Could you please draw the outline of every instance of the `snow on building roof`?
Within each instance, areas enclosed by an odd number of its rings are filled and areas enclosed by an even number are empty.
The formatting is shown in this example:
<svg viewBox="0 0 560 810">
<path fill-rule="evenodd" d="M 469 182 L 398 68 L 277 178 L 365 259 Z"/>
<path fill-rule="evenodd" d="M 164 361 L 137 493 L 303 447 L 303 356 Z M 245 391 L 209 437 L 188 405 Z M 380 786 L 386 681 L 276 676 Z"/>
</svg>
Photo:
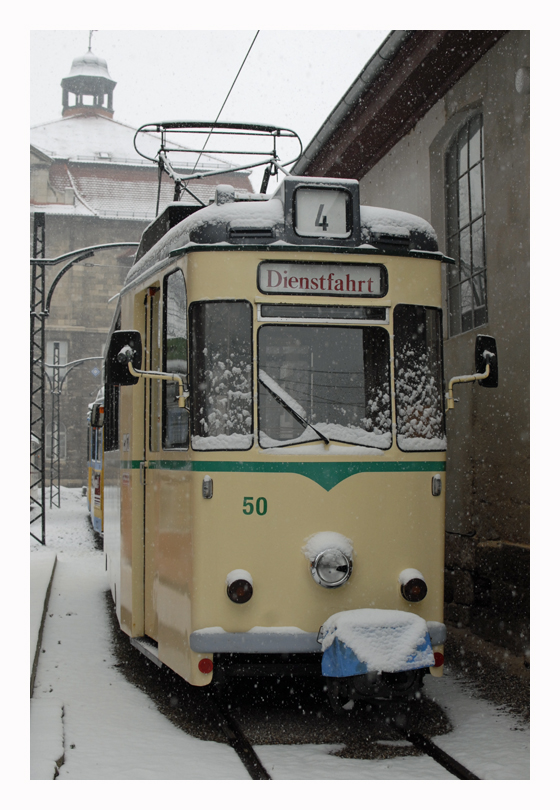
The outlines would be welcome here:
<svg viewBox="0 0 560 810">
<path fill-rule="evenodd" d="M 52 158 L 59 158 L 80 161 L 99 161 L 111 163 L 132 163 L 140 165 L 156 165 L 139 156 L 134 147 L 134 139 L 136 128 L 99 114 L 88 114 L 75 114 L 50 122 L 32 127 L 30 136 L 31 146 L 40 150 Z M 160 137 L 147 133 L 142 133 L 138 136 L 137 143 L 142 152 L 147 155 L 156 158 L 160 144 Z M 198 169 L 227 167 L 233 165 L 225 160 L 204 155 L 198 163 Z M 176 158 L 172 160 L 174 166 L 194 166 L 194 157 L 190 160 L 181 161 Z M 172 141 L 166 140 L 169 147 L 174 145 Z"/>
<path fill-rule="evenodd" d="M 103 116 L 77 114 L 31 128 L 31 148 L 53 160 L 49 169 L 49 184 L 58 194 L 57 202 L 45 205 L 46 200 L 34 199 L 32 208 L 50 213 L 151 220 L 155 217 L 158 191 L 158 170 L 156 165 L 140 157 L 134 148 L 135 128 Z M 238 188 L 252 191 L 248 172 L 233 173 L 195 180 L 188 183 L 188 187 L 204 205 L 214 198 L 216 184 L 227 182 Z M 167 174 L 162 174 L 159 211 L 174 199 L 174 184 Z M 145 154 L 156 156 L 160 143 L 159 137 L 142 133 L 140 147 Z M 225 161 L 204 156 L 196 169 L 229 167 Z M 73 204 L 61 204 L 65 191 L 71 188 L 74 194 Z M 194 164 L 173 164 L 183 176 Z M 188 193 L 184 193 L 182 200 L 196 202 Z"/>
<path fill-rule="evenodd" d="M 86 54 L 75 58 L 72 63 L 69 75 L 65 78 L 88 75 L 89 76 L 102 77 L 108 79 L 116 84 L 111 78 L 108 71 L 108 66 L 106 60 L 93 54 L 90 49 Z"/>
<path fill-rule="evenodd" d="M 105 160 L 113 162 L 131 162 L 139 164 L 146 163 L 136 152 L 133 141 L 136 128 L 101 115 L 77 114 L 31 128 L 31 144 L 52 157 L 79 160 Z M 146 153 L 156 155 L 160 139 L 150 135 L 144 135 L 142 143 Z"/>
</svg>

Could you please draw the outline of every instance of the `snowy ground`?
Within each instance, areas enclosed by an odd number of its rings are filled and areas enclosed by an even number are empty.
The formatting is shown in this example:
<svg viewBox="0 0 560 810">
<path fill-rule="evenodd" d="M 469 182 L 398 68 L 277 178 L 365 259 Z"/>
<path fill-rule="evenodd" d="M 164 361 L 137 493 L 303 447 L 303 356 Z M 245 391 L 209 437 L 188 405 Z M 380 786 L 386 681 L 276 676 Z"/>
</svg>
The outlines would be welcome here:
<svg viewBox="0 0 560 810">
<path fill-rule="evenodd" d="M 87 522 L 86 504 L 79 490 L 62 490 L 62 508 L 50 510 L 47 516 L 47 551 L 35 543 L 31 548 L 33 571 L 42 569 L 49 553 L 56 552 L 57 560 L 31 705 L 31 780 L 52 780 L 56 760 L 64 753 L 64 761 L 59 768 L 58 781 L 75 780 L 250 780 L 236 754 L 227 745 L 195 739 L 174 727 L 155 707 L 148 697 L 131 685 L 114 666 L 105 602 L 106 583 L 102 552 L 96 549 Z M 484 780 L 529 780 L 529 730 L 526 724 L 492 704 L 473 696 L 461 682 L 448 675 L 441 679 L 427 678 L 425 690 L 445 708 L 456 730 L 435 740 L 438 745 Z M 457 780 L 427 756 L 375 761 L 341 759 L 330 755 L 333 745 L 301 745 L 297 746 L 257 746 L 256 751 L 274 780 Z M 32 575 L 32 589 L 41 588 L 45 573 Z"/>
</svg>

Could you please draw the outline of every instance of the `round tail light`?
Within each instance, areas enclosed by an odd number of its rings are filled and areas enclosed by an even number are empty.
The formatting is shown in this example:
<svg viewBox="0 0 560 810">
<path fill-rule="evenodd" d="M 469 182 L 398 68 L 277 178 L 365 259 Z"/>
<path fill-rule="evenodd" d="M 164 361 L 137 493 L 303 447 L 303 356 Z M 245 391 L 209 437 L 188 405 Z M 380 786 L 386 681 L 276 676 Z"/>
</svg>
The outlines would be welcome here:
<svg viewBox="0 0 560 810">
<path fill-rule="evenodd" d="M 213 661 L 208 658 L 204 658 L 199 661 L 198 666 L 200 672 L 204 674 L 208 674 L 213 671 Z"/>
<path fill-rule="evenodd" d="M 401 594 L 407 602 L 416 603 L 421 601 L 427 596 L 427 586 L 424 578 L 420 570 L 412 569 L 406 569 L 399 574 L 399 579 Z"/>
<path fill-rule="evenodd" d="M 237 579 L 228 584 L 227 589 L 227 594 L 230 600 L 238 604 L 242 604 L 248 602 L 251 598 L 253 594 L 253 588 L 251 583 L 244 579 Z"/>
<path fill-rule="evenodd" d="M 423 580 L 417 579 L 413 579 L 401 586 L 401 595 L 409 602 L 419 602 L 423 600 L 427 594 L 427 585 Z"/>
<path fill-rule="evenodd" d="M 439 652 L 434 652 L 435 667 L 439 667 L 443 666 L 444 661 L 444 657 L 443 653 Z"/>
</svg>

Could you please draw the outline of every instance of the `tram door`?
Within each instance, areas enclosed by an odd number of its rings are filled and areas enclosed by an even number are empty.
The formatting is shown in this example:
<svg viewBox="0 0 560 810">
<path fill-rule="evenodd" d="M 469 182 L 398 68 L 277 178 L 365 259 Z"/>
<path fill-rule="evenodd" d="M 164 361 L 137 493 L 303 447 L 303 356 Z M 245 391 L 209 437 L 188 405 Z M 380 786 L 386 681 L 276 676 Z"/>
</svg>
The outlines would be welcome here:
<svg viewBox="0 0 560 810">
<path fill-rule="evenodd" d="M 161 417 L 161 383 L 156 380 L 145 379 L 144 458 L 141 465 L 141 478 L 143 482 L 144 500 L 144 619 L 145 635 L 157 641 L 158 637 L 157 604 L 158 569 L 157 565 L 158 549 L 159 476 L 157 474 L 156 460 L 159 456 L 159 440 Z M 145 317 L 146 331 L 144 369 L 151 371 L 161 370 L 160 319 L 160 309 L 161 291 L 159 287 L 150 287 L 147 291 L 145 301 Z"/>
<path fill-rule="evenodd" d="M 174 472 L 175 467 L 181 465 L 188 442 L 188 411 L 178 406 L 178 387 L 174 381 L 145 379 L 144 457 L 143 461 L 144 521 L 144 622 L 146 635 L 158 642 L 163 629 L 159 612 L 165 602 L 180 590 L 185 579 L 184 564 L 180 564 L 185 511 L 185 474 Z M 180 375 L 186 380 L 187 364 L 187 301 L 185 281 L 181 270 L 175 270 L 164 277 L 162 287 L 150 287 L 147 291 L 145 301 L 146 336 L 144 366 L 146 370 Z"/>
</svg>

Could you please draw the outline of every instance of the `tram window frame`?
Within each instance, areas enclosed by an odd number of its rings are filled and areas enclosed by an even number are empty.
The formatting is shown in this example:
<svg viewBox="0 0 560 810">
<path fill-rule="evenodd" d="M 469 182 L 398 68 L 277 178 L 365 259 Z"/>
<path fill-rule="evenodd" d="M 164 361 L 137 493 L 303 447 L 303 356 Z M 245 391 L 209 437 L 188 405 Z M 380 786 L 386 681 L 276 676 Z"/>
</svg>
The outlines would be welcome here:
<svg viewBox="0 0 560 810">
<path fill-rule="evenodd" d="M 320 324 L 291 322 L 293 323 L 267 323 L 259 328 L 257 338 L 257 367 L 260 372 L 261 343 L 264 334 L 263 330 L 292 328 L 303 329 L 334 329 L 357 330 L 375 330 L 379 335 L 383 334 L 384 348 L 386 360 L 384 377 L 386 390 L 385 394 L 388 398 L 388 408 L 384 418 L 389 420 L 389 427 L 385 434 L 389 437 L 389 443 L 384 446 L 367 444 L 363 442 L 329 436 L 329 441 L 334 441 L 346 445 L 384 451 L 390 450 L 394 443 L 392 426 L 393 422 L 393 407 L 391 393 L 391 337 L 388 329 L 377 323 L 371 323 L 350 324 L 346 322 L 336 324 L 325 322 Z M 259 385 L 257 397 L 258 425 L 258 442 L 260 447 L 267 450 L 289 448 L 321 440 L 319 435 L 302 438 L 307 429 L 303 425 L 300 436 L 284 441 L 269 437 L 273 441 L 278 441 L 278 444 L 263 444 L 261 437 L 261 426 L 264 421 L 262 403 L 262 390 L 265 386 Z M 364 362 L 362 373 L 365 381 L 367 373 L 371 378 L 374 368 L 381 369 L 381 365 L 367 369 Z M 370 379 L 370 391 L 373 390 L 373 383 Z M 316 423 L 319 430 L 321 423 Z"/>
<path fill-rule="evenodd" d="M 289 295 L 327 297 L 337 300 L 348 298 L 380 299 L 387 296 L 389 288 L 388 271 L 386 266 L 379 262 L 349 262 L 341 261 L 333 262 L 311 261 L 282 261 L 266 259 L 260 262 L 257 267 L 257 288 L 264 295 L 277 295 L 285 296 Z M 361 269 L 373 267 L 380 269 L 379 293 L 359 292 L 354 291 L 342 292 L 330 290 L 310 289 L 302 290 L 288 287 L 284 287 L 272 290 L 266 290 L 262 288 L 260 279 L 261 269 L 268 265 L 275 265 L 284 267 L 289 266 L 294 268 L 311 267 L 323 268 L 332 272 L 334 267 L 341 267 L 355 269 Z"/>
<path fill-rule="evenodd" d="M 189 362 L 189 375 L 191 395 L 191 425 L 190 429 L 191 449 L 200 452 L 245 452 L 253 447 L 255 442 L 254 393 L 254 352 L 253 348 L 254 332 L 253 320 L 254 314 L 252 303 L 246 299 L 211 299 L 191 302 L 188 308 Z M 196 332 L 206 328 L 202 325 L 202 319 L 197 313 L 206 307 L 216 305 L 241 304 L 246 308 L 246 321 L 245 326 L 247 330 L 245 337 L 250 381 L 248 387 L 249 401 L 246 409 L 250 417 L 250 428 L 248 432 L 240 435 L 250 437 L 250 442 L 243 446 L 229 446 L 227 441 L 220 446 L 197 446 L 197 439 L 215 438 L 219 444 L 218 436 L 212 437 L 197 432 L 197 421 L 195 417 L 202 413 L 206 418 L 207 414 L 205 402 L 205 383 L 197 378 L 204 369 L 204 364 L 199 357 L 200 352 L 207 358 L 207 346 L 203 342 L 199 350 L 199 344 L 204 338 Z M 225 437 L 231 437 L 234 433 L 218 435 Z M 222 329 L 221 336 L 225 334 Z"/>
<path fill-rule="evenodd" d="M 446 420 L 445 413 L 445 391 L 443 357 L 443 313 L 441 308 L 422 305 L 408 304 L 397 304 L 394 309 L 393 316 L 393 335 L 395 404 L 396 446 L 402 452 L 410 453 L 419 452 L 444 452 L 447 445 Z M 437 447 L 411 447 L 407 448 L 402 445 L 402 439 L 422 440 L 422 436 L 404 436 L 399 427 L 413 424 L 410 420 L 405 420 L 400 416 L 403 398 L 399 391 L 398 368 L 400 357 L 403 330 L 399 328 L 399 320 L 404 309 L 410 311 L 414 310 L 434 313 L 437 319 L 433 324 L 438 332 L 434 342 L 437 347 L 438 356 L 436 362 L 436 369 L 439 373 L 439 380 L 435 390 L 439 392 L 439 411 L 441 436 L 428 437 L 427 441 L 434 439 L 440 440 L 441 446 Z M 433 367 L 429 367 L 429 371 L 433 372 Z M 419 329 L 416 334 L 421 334 Z"/>
<path fill-rule="evenodd" d="M 375 306 L 370 307 L 364 306 L 308 304 L 300 304 L 270 303 L 270 304 L 257 304 L 257 321 L 262 322 L 280 323 L 297 322 L 303 320 L 311 324 L 331 323 L 346 325 L 389 325 L 389 308 L 385 306 L 381 307 Z M 366 314 L 362 317 L 353 317 L 350 313 L 362 309 Z M 373 309 L 383 317 L 375 318 L 370 316 Z M 269 312 L 280 312 L 284 310 L 292 311 L 285 314 L 274 315 Z M 316 317 L 309 316 L 312 311 L 318 312 Z M 339 317 L 332 314 L 333 310 L 338 310 Z M 341 311 L 347 311 L 347 316 L 341 315 Z M 369 309 L 370 317 L 366 317 Z"/>
<path fill-rule="evenodd" d="M 175 268 L 163 278 L 163 286 L 162 349 L 161 347 L 162 369 L 164 373 L 179 373 L 184 377 L 185 385 L 188 378 L 188 348 L 189 344 L 188 331 L 188 299 L 186 283 L 183 272 L 180 268 Z M 176 404 L 173 408 L 171 403 L 178 389 L 178 383 L 162 381 L 162 450 L 188 450 L 190 426 L 189 413 L 185 408 L 180 408 Z M 185 368 L 182 373 L 169 368 L 169 360 L 168 356 L 170 339 L 168 334 L 169 318 L 169 282 L 173 282 L 177 277 L 183 282 L 185 312 L 184 313 Z M 184 421 L 179 427 L 184 429 L 184 433 L 179 441 L 171 442 L 169 438 L 169 416 L 171 410 L 176 411 L 179 416 L 184 417 Z"/>
</svg>

